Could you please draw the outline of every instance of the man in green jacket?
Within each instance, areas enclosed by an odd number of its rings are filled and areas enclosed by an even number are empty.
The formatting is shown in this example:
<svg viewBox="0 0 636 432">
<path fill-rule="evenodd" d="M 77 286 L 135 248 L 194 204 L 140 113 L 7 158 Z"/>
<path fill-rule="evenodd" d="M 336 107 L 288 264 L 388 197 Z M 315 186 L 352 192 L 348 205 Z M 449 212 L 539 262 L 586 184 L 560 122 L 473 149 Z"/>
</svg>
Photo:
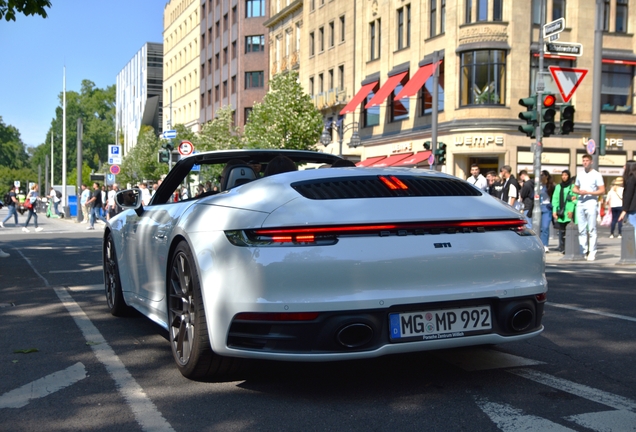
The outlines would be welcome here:
<svg viewBox="0 0 636 432">
<path fill-rule="evenodd" d="M 574 183 L 569 170 L 563 170 L 561 176 L 562 182 L 556 186 L 552 196 L 553 218 L 556 222 L 559 232 L 559 242 L 558 251 L 565 254 L 565 240 L 566 226 L 571 222 L 576 223 L 575 219 L 577 200 L 577 195 L 572 192 L 573 185 Z"/>
</svg>

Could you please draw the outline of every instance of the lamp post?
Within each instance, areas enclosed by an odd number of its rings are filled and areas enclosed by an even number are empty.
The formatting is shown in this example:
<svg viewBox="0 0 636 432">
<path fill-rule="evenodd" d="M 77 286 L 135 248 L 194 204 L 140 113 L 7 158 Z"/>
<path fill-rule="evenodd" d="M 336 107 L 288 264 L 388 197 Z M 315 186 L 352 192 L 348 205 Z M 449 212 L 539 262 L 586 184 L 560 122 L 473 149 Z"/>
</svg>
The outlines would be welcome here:
<svg viewBox="0 0 636 432">
<path fill-rule="evenodd" d="M 340 119 L 334 123 L 336 123 L 339 141 L 339 156 L 342 157 L 342 151 L 343 145 L 344 133 L 350 130 L 353 130 L 353 132 L 348 146 L 355 148 L 361 144 L 361 140 L 358 134 L 358 130 L 359 122 L 352 122 L 344 126 L 344 120 Z M 323 132 L 321 135 L 320 141 L 325 147 L 332 143 L 332 139 L 331 134 L 327 129 L 333 129 L 333 121 L 329 126 L 325 125 Z"/>
</svg>

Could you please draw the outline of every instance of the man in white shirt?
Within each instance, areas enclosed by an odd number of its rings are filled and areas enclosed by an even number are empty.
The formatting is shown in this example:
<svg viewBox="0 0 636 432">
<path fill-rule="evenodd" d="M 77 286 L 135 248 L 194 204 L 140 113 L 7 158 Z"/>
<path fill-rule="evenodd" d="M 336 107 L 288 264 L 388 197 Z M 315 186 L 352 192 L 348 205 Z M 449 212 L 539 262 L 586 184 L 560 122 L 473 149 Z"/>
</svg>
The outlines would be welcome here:
<svg viewBox="0 0 636 432">
<path fill-rule="evenodd" d="M 150 191 L 148 189 L 147 184 L 146 182 L 142 182 L 139 186 L 141 193 L 142 202 L 143 206 L 147 206 L 149 204 L 151 197 Z"/>
<path fill-rule="evenodd" d="M 472 164 L 470 172 L 471 172 L 471 176 L 466 180 L 472 184 L 483 192 L 488 194 L 488 181 L 484 176 L 480 174 L 480 167 L 476 164 Z"/>
<path fill-rule="evenodd" d="M 597 228 L 598 206 L 598 197 L 605 193 L 605 188 L 603 179 L 600 173 L 592 168 L 592 156 L 588 154 L 584 154 L 581 160 L 585 171 L 578 173 L 572 192 L 579 195 L 576 210 L 577 221 L 579 233 L 579 242 L 583 255 L 587 254 L 587 261 L 594 261 L 597 251 Z M 589 247 L 588 244 L 588 231 L 589 233 Z"/>
<path fill-rule="evenodd" d="M 90 199 L 90 190 L 85 183 L 81 185 L 82 191 L 80 197 L 80 203 L 82 211 L 83 218 L 81 223 L 88 223 L 90 215 L 89 214 L 89 209 L 86 202 Z"/>
</svg>

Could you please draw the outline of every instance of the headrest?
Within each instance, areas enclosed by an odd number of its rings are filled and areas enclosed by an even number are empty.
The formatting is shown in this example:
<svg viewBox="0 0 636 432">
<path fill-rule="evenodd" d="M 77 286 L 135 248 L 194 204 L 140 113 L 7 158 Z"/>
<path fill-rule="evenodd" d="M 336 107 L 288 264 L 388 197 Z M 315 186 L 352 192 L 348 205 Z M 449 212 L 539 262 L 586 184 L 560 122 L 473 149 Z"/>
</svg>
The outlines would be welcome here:
<svg viewBox="0 0 636 432">
<path fill-rule="evenodd" d="M 235 165 L 230 167 L 224 178 L 222 178 L 221 191 L 228 190 L 256 179 L 255 174 L 253 170 L 250 166 L 245 164 Z"/>
</svg>

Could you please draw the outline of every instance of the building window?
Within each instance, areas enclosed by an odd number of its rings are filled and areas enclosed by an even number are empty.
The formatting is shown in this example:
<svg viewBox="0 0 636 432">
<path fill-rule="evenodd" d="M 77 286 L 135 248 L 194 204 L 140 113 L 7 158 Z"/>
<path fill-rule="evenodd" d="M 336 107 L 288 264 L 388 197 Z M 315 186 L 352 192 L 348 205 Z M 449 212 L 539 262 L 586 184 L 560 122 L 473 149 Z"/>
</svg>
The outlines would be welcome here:
<svg viewBox="0 0 636 432">
<path fill-rule="evenodd" d="M 633 109 L 632 104 L 634 67 L 630 65 L 604 63 L 602 67 L 601 104 L 601 111 L 606 112 L 611 112 L 632 113 Z"/>
<path fill-rule="evenodd" d="M 318 91 L 319 89 L 319 94 L 324 92 L 324 76 L 321 72 L 318 76 L 318 82 L 319 86 Z"/>
<path fill-rule="evenodd" d="M 264 35 L 256 35 L 252 36 L 246 36 L 245 41 L 245 53 L 254 52 L 264 52 L 265 45 L 264 40 Z"/>
<path fill-rule="evenodd" d="M 617 0 L 616 7 L 616 15 L 615 32 L 620 33 L 627 33 L 628 8 L 628 0 Z"/>
<path fill-rule="evenodd" d="M 207 95 L 208 95 L 207 99 L 208 101 L 208 105 L 212 104 L 212 90 L 208 90 Z"/>
<path fill-rule="evenodd" d="M 227 98 L 228 94 L 228 88 L 227 81 L 223 81 L 223 98 Z"/>
<path fill-rule="evenodd" d="M 227 12 L 223 17 L 223 30 L 226 31 L 229 29 L 229 20 Z"/>
<path fill-rule="evenodd" d="M 437 19 L 437 0 L 430 0 L 430 6 L 429 29 L 429 37 L 434 37 L 437 33 L 436 25 Z"/>
<path fill-rule="evenodd" d="M 218 38 L 220 35 L 220 21 L 217 21 L 215 24 L 215 36 Z"/>
<path fill-rule="evenodd" d="M 553 0 L 552 19 L 553 20 L 555 20 L 561 18 L 565 18 L 566 6 L 566 0 Z"/>
<path fill-rule="evenodd" d="M 406 5 L 406 6 L 398 9 L 396 14 L 397 24 L 397 40 L 398 50 L 401 49 L 406 48 L 410 46 L 410 5 Z"/>
<path fill-rule="evenodd" d="M 312 96 L 314 95 L 314 77 L 310 77 L 309 80 L 309 95 Z"/>
<path fill-rule="evenodd" d="M 247 107 L 245 108 L 244 109 L 244 124 L 246 124 L 253 109 L 251 108 L 253 107 Z"/>
<path fill-rule="evenodd" d="M 329 24 L 329 47 L 331 48 L 335 46 L 335 25 L 334 21 L 331 21 Z"/>
<path fill-rule="evenodd" d="M 610 12 L 610 0 L 604 0 L 603 5 L 603 31 L 609 32 Z"/>
<path fill-rule="evenodd" d="M 205 46 L 205 33 L 202 33 L 201 36 L 201 45 L 203 49 Z"/>
<path fill-rule="evenodd" d="M 465 0 L 465 23 L 471 23 L 472 21 L 472 0 Z"/>
<path fill-rule="evenodd" d="M 232 76 L 231 79 L 231 94 L 235 94 L 236 92 L 236 76 Z"/>
<path fill-rule="evenodd" d="M 219 70 L 220 66 L 220 58 L 218 52 L 215 56 L 215 69 L 218 70 Z"/>
<path fill-rule="evenodd" d="M 440 15 L 440 33 L 444 34 L 445 32 L 445 27 L 446 7 L 446 0 L 441 0 Z M 410 25 L 410 16 L 409 17 L 409 27 Z M 410 14 L 410 10 L 409 13 Z"/>
<path fill-rule="evenodd" d="M 223 65 L 226 65 L 228 61 L 228 49 L 227 47 L 223 49 Z"/>
<path fill-rule="evenodd" d="M 424 84 L 418 95 L 420 102 L 420 115 L 428 115 L 432 114 L 432 107 L 434 84 L 434 76 L 430 76 Z M 438 75 L 438 112 L 444 111 L 444 63 L 442 60 L 438 67 L 439 70 Z"/>
<path fill-rule="evenodd" d="M 232 50 L 232 58 L 235 59 L 237 58 L 237 48 L 236 41 L 234 41 L 231 46 Z"/>
<path fill-rule="evenodd" d="M 395 98 L 402 90 L 409 78 L 407 73 L 401 81 L 395 88 L 389 96 L 389 104 L 392 122 L 404 120 L 409 118 L 410 104 L 410 97 L 404 97 L 401 99 L 396 101 Z"/>
<path fill-rule="evenodd" d="M 262 88 L 264 85 L 264 71 L 257 71 L 255 72 L 245 72 L 245 89 L 254 88 Z"/>
<path fill-rule="evenodd" d="M 477 105 L 504 105 L 505 99 L 505 68 L 506 52 L 502 50 L 478 50 L 463 52 L 461 56 L 460 106 Z"/>
<path fill-rule="evenodd" d="M 502 21 L 503 15 L 503 10 L 502 12 L 503 4 L 503 0 L 493 0 L 493 21 Z"/>
<path fill-rule="evenodd" d="M 333 89 L 334 87 L 334 71 L 335 70 L 331 69 L 328 72 L 328 76 L 329 80 L 328 85 L 329 85 L 329 89 Z"/>
<path fill-rule="evenodd" d="M 232 24 L 237 24 L 238 17 L 237 16 L 237 8 L 235 5 L 232 9 Z"/>
<path fill-rule="evenodd" d="M 338 67 L 339 71 L 339 88 L 340 90 L 344 90 L 344 65 L 341 65 Z"/>
<path fill-rule="evenodd" d="M 367 127 L 375 126 L 379 125 L 380 112 L 380 108 L 379 104 L 374 106 L 369 108 L 370 109 L 363 108 L 363 112 L 364 126 Z M 363 105 L 366 106 L 374 96 L 377 91 L 378 91 L 379 87 L 377 84 L 373 89 L 367 96 L 365 101 L 363 101 Z"/>
<path fill-rule="evenodd" d="M 220 90 L 218 85 L 216 86 L 215 87 L 215 102 L 218 102 L 220 98 Z"/>
<path fill-rule="evenodd" d="M 487 21 L 488 17 L 488 0 L 477 0 L 477 17 L 476 21 Z"/>
<path fill-rule="evenodd" d="M 208 74 L 211 74 L 212 72 L 213 67 L 212 64 L 212 59 L 209 59 L 208 62 Z M 202 76 L 204 75 L 203 73 Z"/>
<path fill-rule="evenodd" d="M 310 32 L 309 35 L 309 55 L 310 57 L 315 55 L 315 36 L 314 32 Z"/>
<path fill-rule="evenodd" d="M 246 18 L 257 17 L 261 17 L 265 16 L 265 0 L 246 0 Z"/>
<path fill-rule="evenodd" d="M 318 45 L 319 51 L 319 52 L 323 52 L 324 50 L 324 27 L 320 27 L 319 30 L 318 41 L 319 47 Z"/>
<path fill-rule="evenodd" d="M 345 16 L 341 16 L 339 20 L 340 20 L 340 42 L 344 42 L 345 40 Z"/>
<path fill-rule="evenodd" d="M 202 64 L 201 67 L 201 76 L 205 76 L 205 64 Z M 210 68 L 207 69 L 210 70 Z"/>
<path fill-rule="evenodd" d="M 369 54 L 370 60 L 375 60 L 380 58 L 381 40 L 381 20 L 377 19 L 369 24 L 369 30 L 370 52 Z"/>
<path fill-rule="evenodd" d="M 534 25 L 540 25 L 541 17 L 541 10 L 542 0 L 532 0 L 532 4 L 531 5 L 532 9 L 531 13 L 532 23 Z"/>
</svg>

